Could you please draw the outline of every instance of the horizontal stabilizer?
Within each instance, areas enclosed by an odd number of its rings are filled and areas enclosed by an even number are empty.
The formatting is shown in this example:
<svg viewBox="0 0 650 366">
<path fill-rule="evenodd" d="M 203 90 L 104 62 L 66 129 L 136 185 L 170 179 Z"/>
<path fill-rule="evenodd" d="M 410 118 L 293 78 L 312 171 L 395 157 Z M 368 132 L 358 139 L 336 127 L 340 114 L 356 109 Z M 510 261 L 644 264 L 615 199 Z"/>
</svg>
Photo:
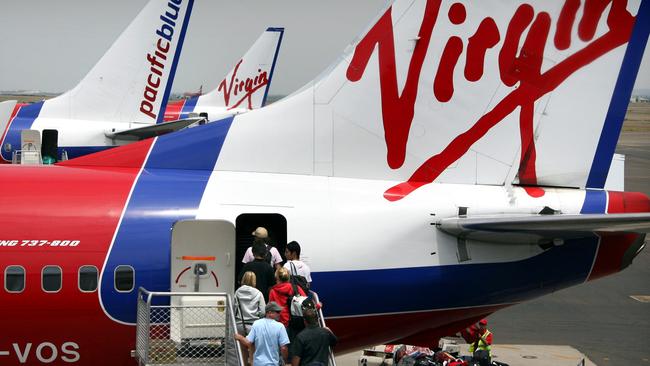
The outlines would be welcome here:
<svg viewBox="0 0 650 366">
<path fill-rule="evenodd" d="M 126 130 L 106 132 L 105 135 L 111 139 L 131 141 L 136 141 L 158 136 L 183 129 L 195 123 L 197 123 L 204 119 L 204 117 L 193 117 L 152 125 L 148 125 L 141 127 Z"/>
<path fill-rule="evenodd" d="M 540 244 L 547 243 L 562 244 L 564 239 L 570 239 L 590 236 L 595 232 L 623 232 L 650 233 L 650 213 L 626 213 L 624 214 L 544 215 L 524 216 L 484 216 L 473 218 L 455 218 L 443 219 L 436 222 L 437 228 L 446 233 L 460 238 L 497 243 Z"/>
</svg>

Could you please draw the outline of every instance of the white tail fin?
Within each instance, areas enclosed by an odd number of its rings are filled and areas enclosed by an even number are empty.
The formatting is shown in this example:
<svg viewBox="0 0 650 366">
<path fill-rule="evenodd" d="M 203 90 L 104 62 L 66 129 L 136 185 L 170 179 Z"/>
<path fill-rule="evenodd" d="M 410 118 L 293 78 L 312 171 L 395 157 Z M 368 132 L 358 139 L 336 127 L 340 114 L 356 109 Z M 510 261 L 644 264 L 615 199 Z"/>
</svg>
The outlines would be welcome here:
<svg viewBox="0 0 650 366">
<path fill-rule="evenodd" d="M 420 186 L 433 182 L 504 185 L 512 182 L 520 184 L 582 187 L 598 185 L 590 183 L 592 174 L 604 183 L 650 28 L 650 2 L 629 1 L 567 0 L 563 3 L 539 1 L 532 5 L 519 1 L 486 2 L 421 0 L 398 0 L 388 8 L 339 62 L 312 84 L 292 97 L 263 109 L 235 118 L 217 168 L 286 172 L 401 181 L 386 191 L 386 199 L 400 199 Z M 261 140 L 273 135 L 277 153 Z M 249 146 L 266 146 L 258 151 L 250 151 Z M 276 137 L 278 130 L 285 131 L 285 136 Z M 238 146 L 240 138 L 248 142 Z M 250 139 L 260 138 L 260 145 Z"/>
<path fill-rule="evenodd" d="M 39 117 L 52 118 L 151 123 L 162 121 L 164 108 L 168 99 L 186 31 L 194 0 L 151 0 L 138 15 L 93 68 L 75 88 L 56 98 L 46 101 Z"/>
<path fill-rule="evenodd" d="M 3 141 L 6 134 L 9 123 L 14 113 L 17 104 L 17 100 L 9 100 L 0 102 L 0 135 L 0 141 Z M 1 145 L 0 149 L 4 149 Z"/>
<path fill-rule="evenodd" d="M 194 112 L 200 112 L 200 107 L 224 107 L 230 109 L 238 108 L 249 109 L 261 108 L 266 101 L 283 35 L 284 28 L 268 28 L 257 40 L 235 66 L 213 90 L 199 97 Z"/>
</svg>

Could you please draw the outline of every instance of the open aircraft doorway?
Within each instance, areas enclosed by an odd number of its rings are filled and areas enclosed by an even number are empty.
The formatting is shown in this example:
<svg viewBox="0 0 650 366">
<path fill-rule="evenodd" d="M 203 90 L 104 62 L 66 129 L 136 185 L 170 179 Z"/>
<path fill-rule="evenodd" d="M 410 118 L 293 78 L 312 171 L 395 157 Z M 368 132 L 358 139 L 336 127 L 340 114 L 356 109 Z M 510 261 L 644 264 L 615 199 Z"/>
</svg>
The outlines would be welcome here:
<svg viewBox="0 0 650 366">
<path fill-rule="evenodd" d="M 264 227 L 268 230 L 269 238 L 269 244 L 275 246 L 284 260 L 284 252 L 287 242 L 287 220 L 283 215 L 276 213 L 247 213 L 239 215 L 236 219 L 236 273 L 239 273 L 243 265 L 242 260 L 247 249 L 252 245 L 254 238 L 251 233 L 258 227 Z"/>
</svg>

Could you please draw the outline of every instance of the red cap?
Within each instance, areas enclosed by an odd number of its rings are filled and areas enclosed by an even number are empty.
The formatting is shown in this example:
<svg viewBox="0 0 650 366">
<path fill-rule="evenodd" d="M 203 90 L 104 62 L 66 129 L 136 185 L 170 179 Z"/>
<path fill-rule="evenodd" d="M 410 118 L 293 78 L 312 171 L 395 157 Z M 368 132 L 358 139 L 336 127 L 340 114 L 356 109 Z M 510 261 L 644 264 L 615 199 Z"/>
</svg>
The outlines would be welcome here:
<svg viewBox="0 0 650 366">
<path fill-rule="evenodd" d="M 480 325 L 487 325 L 487 319 L 483 318 L 485 319 L 481 319 L 479 322 Z"/>
</svg>

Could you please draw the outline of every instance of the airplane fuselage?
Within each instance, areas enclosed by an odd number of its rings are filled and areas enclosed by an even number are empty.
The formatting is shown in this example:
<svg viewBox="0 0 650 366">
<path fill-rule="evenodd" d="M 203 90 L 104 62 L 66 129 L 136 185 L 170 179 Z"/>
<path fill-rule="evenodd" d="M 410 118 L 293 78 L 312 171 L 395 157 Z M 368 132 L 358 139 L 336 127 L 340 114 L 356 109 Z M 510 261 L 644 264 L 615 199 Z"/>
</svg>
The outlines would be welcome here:
<svg viewBox="0 0 650 366">
<path fill-rule="evenodd" d="M 535 214 L 546 206 L 567 213 L 619 212 L 621 207 L 650 211 L 646 196 L 625 193 L 568 189 L 546 189 L 542 197 L 531 197 L 523 188 L 437 184 L 428 185 L 396 204 L 381 197 L 389 181 L 242 172 L 168 169 L 157 167 L 148 143 L 133 144 L 123 167 L 56 166 L 44 167 L 3 166 L 1 187 L 10 194 L 3 200 L 0 269 L 22 265 L 26 275 L 24 291 L 13 293 L 3 290 L 0 312 L 6 330 L 0 340 L 0 357 L 9 364 L 85 363 L 114 365 L 129 362 L 135 339 L 136 292 L 139 286 L 156 291 L 170 290 L 170 230 L 175 222 L 185 219 L 222 219 L 235 223 L 238 216 L 247 213 L 276 213 L 287 219 L 287 238 L 301 242 L 304 259 L 311 265 L 314 289 L 319 293 L 328 324 L 341 339 L 337 352 L 400 339 L 430 339 L 454 332 L 467 324 L 498 309 L 617 271 L 628 265 L 639 246 L 639 236 L 615 235 L 568 241 L 558 246 L 492 244 L 467 241 L 469 259 L 460 257 L 456 238 L 438 231 L 432 224 L 437 218 L 456 217 L 461 206 L 471 215 L 500 213 Z M 134 267 L 135 290 L 120 293 L 113 287 L 115 267 L 122 265 Z M 81 266 L 94 266 L 100 270 L 99 289 L 84 293 L 78 287 L 78 271 Z M 51 294 L 42 290 L 41 273 L 45 266 L 59 266 L 62 270 L 62 288 Z"/>
<path fill-rule="evenodd" d="M 58 131 L 58 159 L 65 152 L 67 158 L 71 159 L 130 143 L 134 140 L 128 140 L 112 138 L 109 134 L 151 125 L 151 123 L 130 122 L 123 122 L 108 119 L 104 120 L 66 119 L 59 118 L 39 117 L 43 102 L 32 104 L 17 104 L 11 118 L 2 136 L 0 158 L 0 162 L 11 162 L 15 151 L 27 149 L 21 146 L 21 131 L 28 129 L 39 131 L 42 135 L 43 130 L 49 129 Z M 172 121 L 188 117 L 191 112 L 198 113 L 207 113 L 209 121 L 216 121 L 248 111 L 247 109 L 238 108 L 230 109 L 225 107 L 199 106 L 188 102 L 188 99 L 168 104 L 165 114 L 164 122 Z"/>
</svg>

